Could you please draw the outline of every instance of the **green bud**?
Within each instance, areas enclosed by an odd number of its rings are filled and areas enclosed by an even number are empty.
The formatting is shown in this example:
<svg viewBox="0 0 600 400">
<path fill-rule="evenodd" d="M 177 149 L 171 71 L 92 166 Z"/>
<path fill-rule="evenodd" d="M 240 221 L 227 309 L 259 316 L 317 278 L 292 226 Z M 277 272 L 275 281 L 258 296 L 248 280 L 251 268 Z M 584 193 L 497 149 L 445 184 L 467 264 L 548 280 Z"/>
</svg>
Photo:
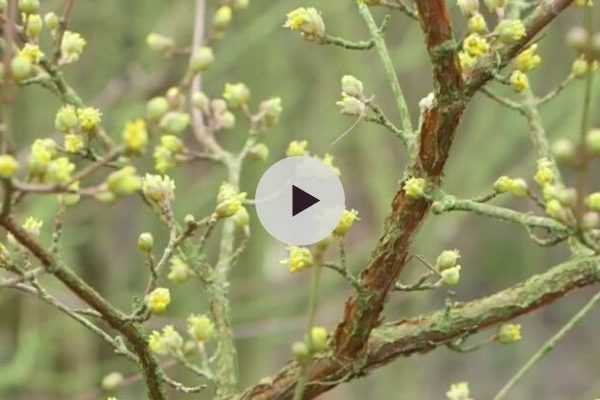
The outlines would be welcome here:
<svg viewBox="0 0 600 400">
<path fill-rule="evenodd" d="M 195 217 L 191 214 L 187 214 L 184 218 L 184 223 L 187 225 L 191 225 L 196 223 Z"/>
<path fill-rule="evenodd" d="M 328 335 L 327 330 L 323 327 L 316 326 L 311 329 L 310 334 L 310 345 L 313 346 L 309 349 L 313 352 L 318 353 L 327 350 L 328 346 Z"/>
<path fill-rule="evenodd" d="M 160 126 L 164 131 L 170 134 L 178 134 L 182 132 L 187 129 L 190 123 L 190 117 L 188 114 L 180 112 L 169 112 L 161 119 Z"/>
<path fill-rule="evenodd" d="M 498 328 L 497 341 L 502 344 L 511 344 L 517 342 L 521 340 L 521 326 L 518 324 L 507 323 L 502 325 Z"/>
<path fill-rule="evenodd" d="M 26 14 L 32 14 L 37 13 L 39 12 L 40 4 L 39 0 L 20 0 L 19 3 L 19 11 L 20 11 Z"/>
<path fill-rule="evenodd" d="M 166 36 L 156 33 L 150 33 L 146 38 L 146 42 L 149 48 L 154 51 L 161 52 L 166 52 L 172 50 L 175 46 L 174 40 Z"/>
<path fill-rule="evenodd" d="M 364 98 L 364 87 L 362 82 L 353 76 L 349 75 L 343 76 L 341 81 L 342 89 L 342 93 L 346 95 L 360 99 Z"/>
<path fill-rule="evenodd" d="M 222 30 L 228 27 L 231 22 L 233 14 L 231 7 L 227 6 L 222 6 L 217 9 L 213 18 L 213 25 L 218 29 Z"/>
<path fill-rule="evenodd" d="M 101 386 L 103 390 L 108 391 L 112 391 L 116 389 L 123 383 L 124 379 L 123 375 L 120 373 L 116 372 L 112 372 L 107 375 L 102 379 Z"/>
<path fill-rule="evenodd" d="M 355 116 L 360 116 L 364 114 L 366 109 L 364 102 L 354 97 L 349 96 L 345 94 L 342 95 L 342 100 L 335 103 L 340 108 L 340 113 L 344 115 Z"/>
<path fill-rule="evenodd" d="M 77 127 L 79 123 L 78 115 L 76 109 L 71 105 L 67 105 L 59 109 L 55 117 L 55 128 L 59 131 L 65 133 Z"/>
<path fill-rule="evenodd" d="M 194 107 L 202 112 L 202 113 L 207 114 L 210 112 L 210 101 L 206 94 L 202 92 L 194 92 L 192 96 L 192 103 Z"/>
<path fill-rule="evenodd" d="M 56 30 L 59 27 L 60 23 L 58 16 L 53 12 L 50 12 L 45 15 L 44 20 L 45 23 L 48 28 L 52 31 Z"/>
<path fill-rule="evenodd" d="M 13 77 L 16 81 L 20 81 L 28 78 L 32 75 L 33 71 L 33 66 L 31 62 L 26 58 L 21 56 L 17 56 L 12 59 L 11 64 L 11 72 Z"/>
<path fill-rule="evenodd" d="M 310 352 L 307 345 L 303 342 L 294 342 L 292 345 L 292 352 L 297 362 L 302 363 L 306 362 L 311 359 L 310 358 Z"/>
<path fill-rule="evenodd" d="M 192 315 L 187 319 L 188 327 L 188 332 L 192 338 L 201 343 L 205 342 L 211 339 L 214 335 L 215 331 L 215 327 L 213 323 L 208 316 L 204 315 Z"/>
<path fill-rule="evenodd" d="M 598 212 L 600 212 L 600 192 L 590 194 L 586 199 L 585 202 L 587 207 L 593 211 Z"/>
<path fill-rule="evenodd" d="M 264 119 L 267 127 L 271 127 L 275 125 L 279 122 L 280 116 L 283 110 L 281 102 L 281 98 L 277 97 L 263 101 L 260 105 L 259 110 L 264 115 Z"/>
<path fill-rule="evenodd" d="M 140 251 L 145 253 L 149 253 L 152 251 L 154 244 L 154 239 L 152 234 L 147 232 L 146 232 L 139 235 L 138 242 L 137 244 Z"/>
<path fill-rule="evenodd" d="M 261 161 L 265 161 L 269 156 L 269 149 L 267 145 L 263 143 L 258 143 L 251 147 L 251 148 L 248 153 L 249 158 L 250 158 Z"/>
<path fill-rule="evenodd" d="M 587 150 L 592 154 L 596 155 L 600 155 L 600 129 L 596 128 L 589 131 L 586 136 L 586 140 L 585 141 Z"/>
<path fill-rule="evenodd" d="M 437 259 L 436 264 L 436 270 L 441 271 L 456 266 L 457 262 L 460 258 L 460 254 L 458 250 L 445 250 L 440 253 Z"/>
<path fill-rule="evenodd" d="M 190 61 L 190 70 L 194 73 L 199 73 L 204 71 L 214 62 L 215 58 L 212 48 L 208 47 L 200 47 L 193 55 Z"/>
<path fill-rule="evenodd" d="M 227 111 L 227 103 L 225 100 L 221 99 L 213 99 L 211 102 L 211 106 L 213 114 L 221 114 Z"/>
<path fill-rule="evenodd" d="M 43 22 L 41 17 L 37 14 L 32 14 L 28 16 L 27 21 L 26 34 L 28 38 L 34 39 L 38 38 L 42 30 L 43 26 Z"/>
<path fill-rule="evenodd" d="M 557 160 L 565 162 L 573 161 L 573 160 L 576 155 L 576 148 L 574 144 L 570 139 L 563 138 L 555 141 L 552 145 L 551 149 L 554 156 Z"/>
<path fill-rule="evenodd" d="M 459 283 L 460 279 L 461 265 L 456 265 L 456 266 L 443 270 L 440 273 L 442 282 L 448 286 L 455 286 Z"/>
<path fill-rule="evenodd" d="M 546 203 L 546 207 L 545 210 L 547 214 L 553 218 L 554 218 L 561 221 L 565 219 L 566 215 L 566 212 L 563 206 L 560 201 L 556 199 L 552 199 Z"/>
<path fill-rule="evenodd" d="M 511 44 L 516 42 L 521 39 L 526 35 L 526 30 L 521 20 L 511 19 L 504 19 L 498 23 L 495 31 L 498 35 L 501 41 L 507 44 Z"/>
<path fill-rule="evenodd" d="M 146 112 L 148 119 L 156 121 L 161 119 L 166 113 L 169 109 L 169 104 L 165 97 L 155 97 L 148 102 L 146 108 Z"/>
<path fill-rule="evenodd" d="M 130 195 L 140 190 L 142 186 L 142 180 L 136 173 L 136 169 L 132 166 L 127 166 L 109 175 L 106 182 L 109 192 L 115 196 Z"/>
<path fill-rule="evenodd" d="M 167 90 L 166 94 L 166 98 L 171 108 L 175 109 L 179 109 L 180 108 L 184 105 L 185 101 L 185 96 L 183 95 L 178 87 L 172 87 Z"/>
<path fill-rule="evenodd" d="M 227 111 L 222 114 L 217 116 L 216 115 L 216 120 L 220 128 L 227 130 L 233 129 L 235 127 L 236 119 L 234 114 L 229 111 Z"/>
<path fill-rule="evenodd" d="M 247 104 L 250 98 L 250 91 L 246 85 L 242 83 L 233 84 L 227 83 L 225 86 L 223 97 L 226 101 L 229 107 L 234 108 L 238 108 Z"/>
<path fill-rule="evenodd" d="M 590 65 L 589 67 L 589 62 L 583 56 L 578 58 L 573 62 L 571 70 L 573 77 L 577 78 L 581 78 L 585 76 L 589 71 Z"/>
</svg>

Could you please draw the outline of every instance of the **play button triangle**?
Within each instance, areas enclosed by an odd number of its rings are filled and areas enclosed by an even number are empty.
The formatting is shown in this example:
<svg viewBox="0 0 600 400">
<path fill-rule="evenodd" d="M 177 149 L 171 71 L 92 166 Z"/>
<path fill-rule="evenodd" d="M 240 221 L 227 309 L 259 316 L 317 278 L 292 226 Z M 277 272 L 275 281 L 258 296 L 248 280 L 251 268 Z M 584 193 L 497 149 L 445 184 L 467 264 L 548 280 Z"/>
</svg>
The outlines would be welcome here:
<svg viewBox="0 0 600 400">
<path fill-rule="evenodd" d="M 295 216 L 319 202 L 321 200 L 317 198 L 296 186 L 292 184 L 292 216 Z"/>
</svg>

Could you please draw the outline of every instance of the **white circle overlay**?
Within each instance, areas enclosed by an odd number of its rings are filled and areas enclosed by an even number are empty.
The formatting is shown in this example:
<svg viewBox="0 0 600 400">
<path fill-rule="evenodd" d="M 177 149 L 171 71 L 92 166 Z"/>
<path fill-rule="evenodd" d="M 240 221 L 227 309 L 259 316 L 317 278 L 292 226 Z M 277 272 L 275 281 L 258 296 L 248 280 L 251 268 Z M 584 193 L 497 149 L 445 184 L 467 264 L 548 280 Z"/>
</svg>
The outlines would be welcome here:
<svg viewBox="0 0 600 400">
<path fill-rule="evenodd" d="M 255 204 L 258 217 L 266 231 L 276 239 L 289 245 L 303 246 L 316 243 L 328 237 L 336 227 L 345 208 L 345 198 L 344 189 L 340 179 L 331 167 L 324 164 L 316 158 L 306 156 L 285 158 L 272 165 L 262 176 L 257 187 L 255 197 Z M 292 197 L 293 185 L 316 198 L 319 202 L 292 216 Z"/>
</svg>

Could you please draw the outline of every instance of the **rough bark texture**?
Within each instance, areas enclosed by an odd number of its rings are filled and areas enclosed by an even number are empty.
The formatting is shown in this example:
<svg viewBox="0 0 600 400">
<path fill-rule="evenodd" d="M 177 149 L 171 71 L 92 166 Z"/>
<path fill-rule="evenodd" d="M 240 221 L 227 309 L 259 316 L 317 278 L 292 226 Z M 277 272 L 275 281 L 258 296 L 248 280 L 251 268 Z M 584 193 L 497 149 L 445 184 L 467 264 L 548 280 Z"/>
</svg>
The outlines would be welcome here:
<svg viewBox="0 0 600 400">
<path fill-rule="evenodd" d="M 442 318 L 441 312 L 414 320 L 398 322 L 393 329 L 388 326 L 371 333 L 381 324 L 381 313 L 388 297 L 408 259 L 411 242 L 429 210 L 431 204 L 425 200 L 413 200 L 406 197 L 401 188 L 393 199 L 391 213 L 386 222 L 385 230 L 369 262 L 360 275 L 360 290 L 347 300 L 343 317 L 334 334 L 332 357 L 315 360 L 309 369 L 309 382 L 322 382 L 307 386 L 304 398 L 308 400 L 337 385 L 341 378 L 351 379 L 374 367 L 384 364 L 399 356 L 430 350 L 440 344 L 464 334 L 520 315 L 555 299 L 572 289 L 596 281 L 596 270 L 572 271 L 574 280 L 567 279 L 555 290 L 540 292 L 538 286 L 525 284 L 480 301 L 467 304 L 452 311 L 453 319 Z M 439 186 L 455 134 L 463 113 L 473 95 L 492 78 L 492 71 L 505 65 L 522 49 L 551 21 L 570 4 L 573 0 L 544 0 L 525 21 L 528 35 L 512 46 L 493 45 L 494 51 L 502 57 L 498 66 L 495 53 L 464 81 L 457 60 L 458 45 L 454 38 L 445 0 L 419 0 L 414 3 L 418 10 L 428 52 L 432 61 L 435 100 L 424 110 L 418 134 L 417 154 L 409 168 L 410 175 L 425 178 L 430 185 Z M 290 399 L 298 374 L 296 364 L 289 364 L 268 384 L 258 385 L 244 393 L 243 399 Z M 492 313 L 485 305 L 494 309 L 496 301 L 505 304 Z M 381 343 L 381 333 L 395 338 Z M 409 332 L 414 334 L 388 335 L 392 332 Z M 523 292 L 530 285 L 532 292 Z M 548 276 L 551 283 L 555 277 Z M 512 299 L 515 303 L 504 303 Z M 443 322 L 444 330 L 438 325 Z"/>
</svg>

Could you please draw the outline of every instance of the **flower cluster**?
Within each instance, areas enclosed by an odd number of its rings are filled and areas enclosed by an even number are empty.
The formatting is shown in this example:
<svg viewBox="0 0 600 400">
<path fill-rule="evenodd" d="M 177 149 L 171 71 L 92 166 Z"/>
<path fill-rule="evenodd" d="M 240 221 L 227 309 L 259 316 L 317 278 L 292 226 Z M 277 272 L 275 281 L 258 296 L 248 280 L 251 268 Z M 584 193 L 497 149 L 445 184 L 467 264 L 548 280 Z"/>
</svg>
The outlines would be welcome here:
<svg viewBox="0 0 600 400">
<path fill-rule="evenodd" d="M 460 274 L 462 267 L 457 263 L 460 258 L 460 253 L 456 250 L 445 250 L 437 257 L 435 268 L 439 273 L 442 281 L 445 285 L 450 286 L 454 286 L 458 284 L 460 280 Z"/>
<path fill-rule="evenodd" d="M 287 14 L 287 19 L 284 25 L 284 27 L 288 28 L 293 31 L 297 31 L 301 33 L 304 38 L 309 41 L 318 41 L 325 38 L 326 32 L 325 24 L 319 11 L 314 8 L 307 8 L 301 7 L 292 11 Z"/>
<path fill-rule="evenodd" d="M 281 265 L 282 264 L 288 265 L 290 272 L 297 272 L 312 266 L 314 262 L 313 256 L 309 248 L 302 247 L 292 246 L 288 248 L 288 258 L 281 261 Z"/>
</svg>

